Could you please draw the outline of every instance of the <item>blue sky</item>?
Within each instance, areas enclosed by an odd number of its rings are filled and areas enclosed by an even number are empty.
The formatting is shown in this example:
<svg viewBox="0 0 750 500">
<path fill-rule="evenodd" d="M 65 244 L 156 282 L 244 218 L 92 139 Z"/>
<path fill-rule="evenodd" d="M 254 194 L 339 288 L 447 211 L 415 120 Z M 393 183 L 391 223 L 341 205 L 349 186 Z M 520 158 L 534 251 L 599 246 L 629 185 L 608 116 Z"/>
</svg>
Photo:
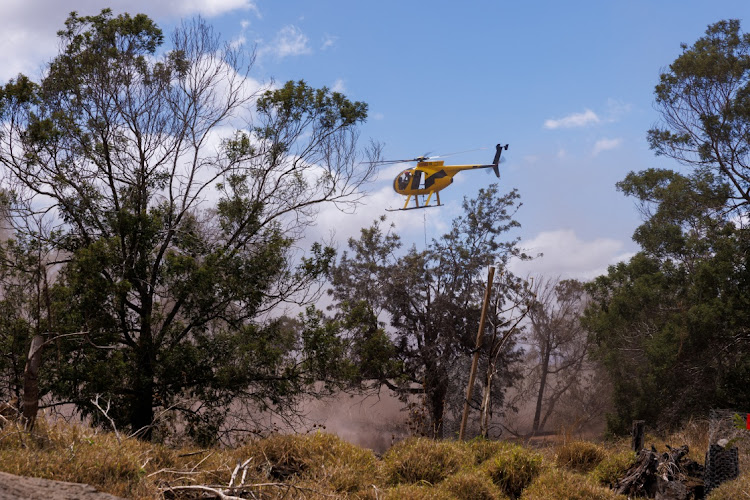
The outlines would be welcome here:
<svg viewBox="0 0 750 500">
<path fill-rule="evenodd" d="M 254 78 L 265 81 L 305 80 L 314 86 L 328 86 L 369 104 L 370 118 L 361 135 L 384 143 L 387 158 L 410 157 L 428 152 L 438 154 L 484 147 L 490 148 L 450 158 L 458 163 L 489 162 L 496 142 L 510 143 L 499 181 L 504 189 L 518 188 L 524 205 L 517 215 L 523 245 L 533 252 L 544 251 L 544 258 L 517 267 L 518 272 L 590 278 L 638 249 L 630 238 L 640 219 L 633 201 L 616 192 L 615 183 L 630 171 L 659 166 L 677 168 L 672 162 L 653 156 L 646 142 L 646 131 L 659 119 L 653 108 L 653 89 L 660 73 L 680 52 L 680 42 L 692 44 L 711 23 L 728 18 L 746 19 L 750 6 L 746 1 L 531 1 L 527 2 L 323 1 L 218 0 L 120 1 L 73 0 L 68 2 L 6 0 L 0 7 L 0 43 L 5 59 L 0 75 L 2 82 L 21 71 L 34 74 L 57 49 L 54 35 L 71 9 L 87 15 L 109 5 L 116 11 L 145 12 L 167 30 L 181 18 L 199 14 L 207 18 L 226 39 L 257 50 Z M 409 240 L 423 245 L 424 236 L 437 237 L 447 221 L 460 211 L 460 200 L 496 178 L 481 172 L 464 172 L 441 196 L 445 208 L 389 214 L 402 232 L 409 230 Z M 337 239 L 343 241 L 384 211 L 402 203 L 390 186 L 395 171 L 391 167 L 369 186 L 370 195 L 357 213 L 346 217 L 325 209 L 313 236 L 328 234 L 335 226 Z"/>
</svg>

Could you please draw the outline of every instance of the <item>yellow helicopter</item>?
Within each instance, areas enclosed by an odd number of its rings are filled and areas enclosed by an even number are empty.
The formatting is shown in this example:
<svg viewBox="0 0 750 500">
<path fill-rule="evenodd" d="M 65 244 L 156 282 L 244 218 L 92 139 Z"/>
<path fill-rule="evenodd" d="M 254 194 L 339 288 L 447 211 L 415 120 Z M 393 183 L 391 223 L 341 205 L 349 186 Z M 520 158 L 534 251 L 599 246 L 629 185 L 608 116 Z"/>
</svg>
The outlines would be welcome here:
<svg viewBox="0 0 750 500">
<path fill-rule="evenodd" d="M 426 155 L 408 160 L 398 160 L 388 161 L 382 163 L 398 163 L 416 161 L 418 165 L 403 171 L 394 179 L 393 186 L 396 192 L 407 197 L 404 206 L 398 210 L 405 210 L 427 208 L 431 206 L 441 206 L 439 192 L 449 186 L 453 182 L 453 178 L 459 171 L 474 169 L 492 168 L 499 179 L 499 171 L 498 166 L 500 162 L 501 152 L 508 149 L 508 145 L 497 144 L 494 158 L 492 164 L 462 165 L 444 165 L 444 161 L 427 161 L 432 159 Z M 427 196 L 426 201 L 420 206 L 419 196 Z M 434 194 L 436 199 L 436 205 L 429 205 Z M 413 197 L 416 206 L 408 207 Z"/>
</svg>

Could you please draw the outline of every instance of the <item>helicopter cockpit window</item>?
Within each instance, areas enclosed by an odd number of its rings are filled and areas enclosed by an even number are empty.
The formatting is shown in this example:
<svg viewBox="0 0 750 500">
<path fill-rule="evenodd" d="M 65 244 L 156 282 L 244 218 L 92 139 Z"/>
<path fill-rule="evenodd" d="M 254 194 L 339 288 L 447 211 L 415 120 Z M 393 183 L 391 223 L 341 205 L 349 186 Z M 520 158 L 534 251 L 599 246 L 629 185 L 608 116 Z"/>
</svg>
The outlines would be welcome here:
<svg viewBox="0 0 750 500">
<path fill-rule="evenodd" d="M 397 180 L 397 182 L 398 188 L 402 190 L 407 188 L 409 184 L 411 177 L 411 173 L 408 171 L 403 171 L 399 176 Z"/>
<path fill-rule="evenodd" d="M 422 171 L 418 170 L 415 170 L 411 186 L 412 189 L 420 189 L 424 187 L 424 186 L 419 184 L 423 184 L 422 177 Z"/>
</svg>

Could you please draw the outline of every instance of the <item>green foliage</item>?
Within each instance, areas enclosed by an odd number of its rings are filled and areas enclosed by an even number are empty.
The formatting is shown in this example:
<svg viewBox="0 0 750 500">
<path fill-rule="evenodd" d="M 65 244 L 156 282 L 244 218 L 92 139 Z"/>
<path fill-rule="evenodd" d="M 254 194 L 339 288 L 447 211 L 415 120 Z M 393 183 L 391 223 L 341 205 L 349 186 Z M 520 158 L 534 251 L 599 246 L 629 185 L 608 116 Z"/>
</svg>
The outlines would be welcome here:
<svg viewBox="0 0 750 500">
<path fill-rule="evenodd" d="M 391 228 L 384 227 L 385 218 L 375 221 L 371 227 L 362 229 L 359 240 L 349 240 L 349 249 L 331 271 L 332 292 L 338 315 L 353 334 L 356 353 L 365 368 L 363 376 L 369 376 L 405 397 L 415 392 L 423 392 L 429 418 L 421 432 L 425 435 L 442 436 L 445 418 L 455 418 L 464 402 L 450 395 L 462 393 L 466 383 L 457 369 L 473 352 L 486 280 L 485 272 L 488 261 L 502 268 L 504 280 L 498 280 L 497 294 L 502 304 L 523 302 L 524 284 L 504 267 L 512 257 L 525 258 L 516 246 L 517 239 L 506 240 L 507 233 L 519 225 L 512 217 L 519 205 L 516 190 L 503 195 L 495 184 L 479 191 L 476 198 L 463 200 L 464 213 L 453 220 L 449 232 L 434 241 L 424 250 L 411 249 L 400 253 L 401 239 Z M 497 365 L 499 372 L 493 381 L 495 392 L 491 403 L 501 412 L 503 403 L 503 392 L 516 375 L 514 363 L 520 355 L 512 338 L 498 355 L 503 359 Z M 387 316 L 394 332 L 391 343 L 384 337 L 379 319 Z M 508 325 L 507 319 L 493 312 L 491 323 Z M 395 354 L 396 362 L 382 362 L 381 354 Z M 490 349 L 487 342 L 483 348 L 486 360 Z"/>
<path fill-rule="evenodd" d="M 628 175 L 617 187 L 639 201 L 645 220 L 633 236 L 643 250 L 628 262 L 611 267 L 607 275 L 597 279 L 589 289 L 595 299 L 585 318 L 598 346 L 597 356 L 607 365 L 614 385 L 615 414 L 609 417 L 610 430 L 624 434 L 634 418 L 672 427 L 692 414 L 704 414 L 711 407 L 740 407 L 750 405 L 750 393 L 742 382 L 750 372 L 744 332 L 750 302 L 747 251 L 750 245 L 745 224 L 749 201 L 746 163 L 750 146 L 746 132 L 750 117 L 750 35 L 741 33 L 739 21 L 731 20 L 710 25 L 705 35 L 691 46 L 683 45 L 683 52 L 670 66 L 655 89 L 657 106 L 664 120 L 649 132 L 649 142 L 656 153 L 666 155 L 691 168 L 684 173 L 651 169 Z"/>
<path fill-rule="evenodd" d="M 367 105 L 299 81 L 262 93 L 248 87 L 248 67 L 240 50 L 225 45 L 200 18 L 177 27 L 166 51 L 162 30 L 146 15 L 114 15 L 107 9 L 92 17 L 72 13 L 59 34 L 60 50 L 38 83 L 21 75 L 0 90 L 0 111 L 8 138 L 0 148 L 0 163 L 13 181 L 3 198 L 18 241 L 35 241 L 64 259 L 47 291 L 46 314 L 26 315 L 24 323 L 58 338 L 44 361 L 44 389 L 100 422 L 107 422 L 91 402 L 98 394 L 113 404 L 110 416 L 120 428 L 148 437 L 163 430 L 154 420 L 166 412 L 180 412 L 169 424 L 180 427 L 202 444 L 216 439 L 233 401 L 290 414 L 297 400 L 323 379 L 327 391 L 354 378 L 339 323 L 328 323 L 312 309 L 299 321 L 266 319 L 272 309 L 287 302 L 306 306 L 313 302 L 335 258 L 334 249 L 315 242 L 303 257 L 297 243 L 315 218 L 316 207 L 327 202 L 354 204 L 371 170 L 362 167 L 356 128 L 365 120 Z M 18 347 L 28 341 L 28 328 L 9 316 L 0 338 L 14 343 L 14 367 L 24 359 Z M 223 140 L 219 151 L 205 146 L 219 127 L 236 126 L 235 117 L 252 115 L 258 120 Z M 375 335 L 373 350 L 388 350 L 387 342 Z M 7 389 L 18 392 L 16 380 Z"/>
</svg>

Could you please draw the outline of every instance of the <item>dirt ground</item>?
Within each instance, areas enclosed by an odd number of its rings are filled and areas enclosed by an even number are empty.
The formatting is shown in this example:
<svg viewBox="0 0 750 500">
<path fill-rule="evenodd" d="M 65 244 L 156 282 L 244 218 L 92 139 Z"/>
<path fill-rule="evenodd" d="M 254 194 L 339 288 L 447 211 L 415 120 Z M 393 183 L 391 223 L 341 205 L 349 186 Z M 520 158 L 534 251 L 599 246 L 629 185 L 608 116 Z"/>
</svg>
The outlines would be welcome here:
<svg viewBox="0 0 750 500">
<path fill-rule="evenodd" d="M 119 497 L 100 492 L 93 487 L 89 485 L 18 476 L 6 473 L 0 471 L 0 500 L 13 500 L 22 499 L 35 500 L 39 499 L 52 500 L 125 500 Z"/>
</svg>

